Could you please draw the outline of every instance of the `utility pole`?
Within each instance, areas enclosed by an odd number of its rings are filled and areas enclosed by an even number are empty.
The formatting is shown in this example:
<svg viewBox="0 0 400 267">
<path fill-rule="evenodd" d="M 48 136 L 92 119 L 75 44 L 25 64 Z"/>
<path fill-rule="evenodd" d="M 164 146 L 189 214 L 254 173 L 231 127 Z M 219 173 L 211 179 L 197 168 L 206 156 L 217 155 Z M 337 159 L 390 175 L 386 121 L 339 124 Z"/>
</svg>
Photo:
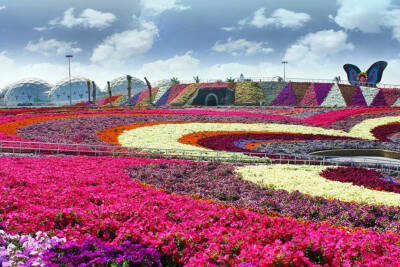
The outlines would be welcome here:
<svg viewBox="0 0 400 267">
<path fill-rule="evenodd" d="M 288 62 L 289 61 L 282 61 L 281 63 L 283 64 L 284 68 L 284 76 L 283 80 L 286 81 L 285 77 L 286 75 L 285 67 Z"/>
<path fill-rule="evenodd" d="M 72 106 L 72 96 L 71 81 L 71 72 L 70 61 L 73 56 L 74 55 L 70 55 L 70 54 L 65 56 L 68 58 L 69 66 L 69 87 L 70 91 L 69 89 L 70 97 L 70 106 Z"/>
</svg>

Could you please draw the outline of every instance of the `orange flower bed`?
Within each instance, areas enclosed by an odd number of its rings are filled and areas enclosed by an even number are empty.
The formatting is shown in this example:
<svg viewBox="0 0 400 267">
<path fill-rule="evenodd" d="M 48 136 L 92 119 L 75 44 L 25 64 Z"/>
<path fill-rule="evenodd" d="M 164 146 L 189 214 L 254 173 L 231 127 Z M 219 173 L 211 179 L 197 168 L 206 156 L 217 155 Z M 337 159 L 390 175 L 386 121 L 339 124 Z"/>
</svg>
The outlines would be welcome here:
<svg viewBox="0 0 400 267">
<path fill-rule="evenodd" d="M 285 140 L 277 141 L 279 140 L 273 140 L 269 141 L 261 141 L 249 143 L 248 143 L 244 146 L 248 149 L 255 150 L 257 149 L 257 146 L 264 144 L 270 144 L 275 143 L 279 144 L 291 142 L 291 141 Z M 303 142 L 299 140 L 295 140 L 297 141 L 292 141 L 293 142 Z"/>
<path fill-rule="evenodd" d="M 126 125 L 121 125 L 119 126 L 106 129 L 97 133 L 97 137 L 101 140 L 107 143 L 114 145 L 120 145 L 119 141 L 118 140 L 119 135 L 123 133 L 124 131 L 149 126 L 159 125 L 166 124 L 182 124 L 189 123 L 191 122 L 171 121 L 165 121 L 163 122 L 148 122 L 138 123 Z"/>
</svg>

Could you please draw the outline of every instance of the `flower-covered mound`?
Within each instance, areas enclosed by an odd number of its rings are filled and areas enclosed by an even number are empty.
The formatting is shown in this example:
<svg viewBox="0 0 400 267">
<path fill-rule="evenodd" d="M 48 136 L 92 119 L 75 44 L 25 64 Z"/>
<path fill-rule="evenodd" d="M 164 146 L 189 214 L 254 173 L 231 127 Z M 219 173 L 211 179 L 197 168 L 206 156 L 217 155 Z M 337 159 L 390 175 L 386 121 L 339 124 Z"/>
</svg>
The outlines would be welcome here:
<svg viewBox="0 0 400 267">
<path fill-rule="evenodd" d="M 27 234 L 39 231 L 72 241 L 84 242 L 90 237 L 97 237 L 109 244 L 124 246 L 125 240 L 158 250 L 163 258 L 168 258 L 176 264 L 184 264 L 188 266 L 219 265 L 231 266 L 252 264 L 256 266 L 287 265 L 370 265 L 381 266 L 396 265 L 400 256 L 399 234 L 390 233 L 377 233 L 369 230 L 340 228 L 324 222 L 299 221 L 292 218 L 272 217 L 261 213 L 233 207 L 210 200 L 170 193 L 143 184 L 130 177 L 129 173 L 136 166 L 144 166 L 148 164 L 192 164 L 188 162 L 176 161 L 161 161 L 145 159 L 77 156 L 73 157 L 24 158 L 2 157 L 2 166 L 0 182 L 0 209 L 2 224 L 9 233 L 16 234 Z M 69 253 L 68 248 L 64 247 L 65 253 Z"/>
</svg>

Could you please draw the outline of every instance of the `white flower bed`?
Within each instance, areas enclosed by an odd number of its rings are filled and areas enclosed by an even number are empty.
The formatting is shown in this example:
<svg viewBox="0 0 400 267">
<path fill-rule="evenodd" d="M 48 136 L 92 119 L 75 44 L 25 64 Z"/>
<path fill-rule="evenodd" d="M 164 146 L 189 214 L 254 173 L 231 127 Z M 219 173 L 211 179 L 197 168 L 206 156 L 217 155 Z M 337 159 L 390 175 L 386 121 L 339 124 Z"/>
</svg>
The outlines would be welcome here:
<svg viewBox="0 0 400 267">
<path fill-rule="evenodd" d="M 325 99 L 320 106 L 325 107 L 346 107 L 346 103 L 337 84 L 334 84 L 331 88 L 328 94 Z"/>
<path fill-rule="evenodd" d="M 379 90 L 378 88 L 368 87 L 360 86 L 361 91 L 368 106 L 370 105 L 376 96 L 379 92 Z"/>
<path fill-rule="evenodd" d="M 170 87 L 171 86 L 163 86 L 159 88 L 157 92 L 153 101 L 153 103 L 157 103 L 158 100 L 167 92 Z"/>
</svg>

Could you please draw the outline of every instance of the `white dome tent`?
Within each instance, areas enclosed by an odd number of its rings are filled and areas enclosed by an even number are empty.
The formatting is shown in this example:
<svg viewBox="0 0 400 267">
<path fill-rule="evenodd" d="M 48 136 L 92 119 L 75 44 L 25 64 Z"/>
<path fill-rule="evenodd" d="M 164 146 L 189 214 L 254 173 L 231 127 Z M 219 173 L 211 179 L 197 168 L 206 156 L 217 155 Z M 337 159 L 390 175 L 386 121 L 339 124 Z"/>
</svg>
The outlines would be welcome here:
<svg viewBox="0 0 400 267">
<path fill-rule="evenodd" d="M 14 83 L 9 85 L 1 91 L 5 91 L 4 101 L 6 106 L 33 106 L 48 105 L 48 92 L 52 86 L 48 83 L 40 79 L 34 78 L 27 78 Z"/>
<path fill-rule="evenodd" d="M 122 76 L 122 77 L 117 78 L 110 81 L 110 85 L 112 92 L 112 96 L 119 95 L 127 95 L 128 93 L 128 89 L 127 91 L 128 85 L 128 81 L 126 76 Z M 132 86 L 131 97 L 147 88 L 146 84 L 141 80 L 137 78 L 133 77 L 132 78 Z M 107 88 L 104 90 L 107 91 Z"/>
<path fill-rule="evenodd" d="M 1 88 L 0 91 L 0 106 L 5 106 L 5 100 L 4 100 L 6 92 L 7 92 L 8 88 L 9 87 L 3 87 L 5 88 Z"/>
<path fill-rule="evenodd" d="M 152 87 L 159 87 L 168 86 L 172 86 L 172 84 L 171 80 L 165 79 L 164 80 L 160 80 L 153 83 L 151 83 Z"/>
<path fill-rule="evenodd" d="M 70 84 L 69 77 L 58 82 L 50 91 L 48 95 L 50 103 L 57 105 L 70 105 Z M 71 80 L 71 84 L 72 104 L 83 102 L 88 102 L 88 91 L 87 82 L 89 79 L 82 77 L 72 77 Z M 92 101 L 93 88 L 91 82 L 90 92 L 91 96 Z M 96 83 L 96 93 L 100 91 Z"/>
</svg>

